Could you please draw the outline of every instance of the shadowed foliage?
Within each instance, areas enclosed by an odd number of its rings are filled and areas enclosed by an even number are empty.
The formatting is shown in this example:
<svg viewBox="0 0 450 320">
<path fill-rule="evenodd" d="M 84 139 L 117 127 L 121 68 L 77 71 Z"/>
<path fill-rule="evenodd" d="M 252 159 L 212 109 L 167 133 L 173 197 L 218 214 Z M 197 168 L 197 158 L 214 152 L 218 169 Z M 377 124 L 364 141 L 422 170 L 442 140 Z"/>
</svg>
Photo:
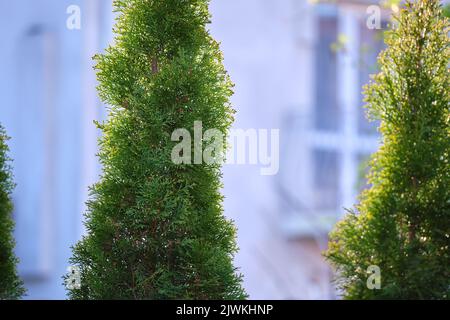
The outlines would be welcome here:
<svg viewBox="0 0 450 320">
<path fill-rule="evenodd" d="M 7 142 L 8 138 L 2 126 L 0 124 L 0 300 L 11 299 L 20 299 L 25 292 L 22 281 L 18 278 L 16 267 L 18 261 L 13 252 L 14 248 L 13 232 L 14 224 L 11 216 L 13 207 L 10 196 L 14 185 L 12 181 L 12 175 L 7 154 L 8 150 Z"/>
</svg>

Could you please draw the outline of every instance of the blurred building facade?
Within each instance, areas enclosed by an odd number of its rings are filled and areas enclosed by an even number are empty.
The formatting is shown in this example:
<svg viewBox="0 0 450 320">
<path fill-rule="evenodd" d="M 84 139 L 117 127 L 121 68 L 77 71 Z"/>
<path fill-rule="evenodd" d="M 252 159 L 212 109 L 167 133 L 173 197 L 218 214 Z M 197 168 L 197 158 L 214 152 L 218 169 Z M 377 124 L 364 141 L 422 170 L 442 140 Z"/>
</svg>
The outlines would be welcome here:
<svg viewBox="0 0 450 320">
<path fill-rule="evenodd" d="M 332 282 L 332 272 L 320 253 L 327 248 L 327 235 L 334 223 L 344 215 L 344 207 L 350 208 L 355 202 L 357 194 L 364 185 L 362 163 L 378 146 L 377 124 L 370 124 L 365 118 L 360 87 L 368 82 L 369 74 L 376 72 L 376 57 L 382 47 L 381 30 L 372 30 L 367 27 L 367 6 L 378 3 L 371 1 L 335 1 L 331 3 L 314 3 L 296 0 L 271 1 L 267 0 L 225 1 L 213 1 L 212 10 L 213 16 L 212 33 L 222 44 L 226 67 L 236 85 L 233 104 L 237 110 L 235 128 L 280 128 L 280 172 L 275 176 L 261 176 L 257 167 L 225 166 L 225 211 L 238 223 L 240 251 L 236 259 L 245 277 L 246 287 L 251 297 L 257 299 L 333 299 L 338 296 Z M 380 6 L 380 19 L 386 19 L 386 13 Z M 382 28 L 386 28 L 386 23 L 380 20 Z"/>
<path fill-rule="evenodd" d="M 280 129 L 280 172 L 273 176 L 262 176 L 257 165 L 225 165 L 224 173 L 225 214 L 237 222 L 240 252 L 236 257 L 236 264 L 244 275 L 246 289 L 253 299 L 324 299 L 337 298 L 331 282 L 331 271 L 321 255 L 327 244 L 327 233 L 344 212 L 343 207 L 351 207 L 361 186 L 360 163 L 377 148 L 378 138 L 375 128 L 364 119 L 361 98 L 361 86 L 376 69 L 375 57 L 381 48 L 380 30 L 369 30 L 366 25 L 368 1 L 337 2 L 333 4 L 310 3 L 304 0 L 212 0 L 211 7 L 212 16 L 211 33 L 221 44 L 227 69 L 236 85 L 232 101 L 237 113 L 234 128 L 251 129 Z M 111 40 L 112 17 L 110 0 L 17 0 L 13 2 L 0 0 L 0 9 L 4 16 L 0 21 L 3 49 L 0 53 L 0 86 L 2 101 L 0 119 L 11 137 L 11 155 L 14 159 L 14 171 L 17 187 L 14 193 L 17 251 L 20 261 L 19 271 L 26 283 L 29 299 L 65 298 L 65 292 L 61 278 L 69 264 L 70 248 L 83 234 L 82 220 L 89 187 L 97 179 L 100 170 L 96 157 L 98 132 L 91 121 L 105 116 L 97 97 L 91 57 L 104 49 Z M 65 24 L 69 15 L 66 11 L 70 5 L 78 5 L 81 10 L 81 30 L 69 30 Z"/>
</svg>

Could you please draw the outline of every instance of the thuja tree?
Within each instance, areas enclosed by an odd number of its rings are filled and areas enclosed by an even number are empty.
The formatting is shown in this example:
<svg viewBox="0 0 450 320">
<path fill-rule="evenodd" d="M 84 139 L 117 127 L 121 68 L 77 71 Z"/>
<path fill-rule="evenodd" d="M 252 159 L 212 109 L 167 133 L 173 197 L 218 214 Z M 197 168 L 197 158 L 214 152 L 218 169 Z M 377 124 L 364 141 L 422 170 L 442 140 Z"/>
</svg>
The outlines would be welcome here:
<svg viewBox="0 0 450 320">
<path fill-rule="evenodd" d="M 448 299 L 450 284 L 450 156 L 449 95 L 450 81 L 448 68 L 450 55 L 448 34 L 449 30 L 448 19 L 444 18 L 438 0 L 420 0 L 413 2 L 407 2 L 396 19 L 395 28 L 386 34 L 387 49 L 379 56 L 380 72 L 366 88 L 366 101 L 370 116 L 381 120 L 382 145 L 371 161 L 371 171 L 368 177 L 371 188 L 363 192 L 359 204 L 337 226 L 331 236 L 330 246 L 326 255 L 336 268 L 339 276 L 338 281 L 346 298 L 355 299 L 389 298 L 398 299 Z M 367 274 L 373 271 L 380 274 Z"/>
<path fill-rule="evenodd" d="M 107 122 L 97 124 L 102 131 L 99 156 L 103 169 L 101 180 L 92 187 L 86 220 L 87 235 L 74 248 L 71 263 L 79 268 L 82 288 L 68 290 L 72 299 L 240 299 L 246 297 L 241 285 L 241 278 L 232 262 L 236 249 L 234 224 L 223 217 L 220 164 L 195 164 L 172 162 L 172 151 L 178 142 L 172 140 L 172 133 L 179 128 L 185 128 L 191 132 L 195 122 L 201 121 L 204 129 L 215 128 L 225 136 L 233 120 L 233 111 L 229 103 L 232 85 L 222 64 L 222 56 L 218 45 L 211 37 L 206 28 L 209 21 L 208 0 L 115 0 L 114 6 L 118 16 L 115 28 L 115 44 L 107 49 L 105 54 L 96 56 L 100 97 L 111 107 Z M 198 145 L 194 145 L 191 152 L 198 151 Z"/>
<path fill-rule="evenodd" d="M 9 163 L 9 159 L 7 155 L 8 147 L 6 142 L 8 138 L 2 126 L 0 124 L 0 300 L 11 299 L 19 299 L 24 293 L 23 285 L 17 274 L 16 266 L 18 261 L 13 252 L 14 247 L 13 232 L 14 223 L 11 216 L 13 207 L 10 196 L 14 186 L 12 180 L 11 171 Z"/>
</svg>

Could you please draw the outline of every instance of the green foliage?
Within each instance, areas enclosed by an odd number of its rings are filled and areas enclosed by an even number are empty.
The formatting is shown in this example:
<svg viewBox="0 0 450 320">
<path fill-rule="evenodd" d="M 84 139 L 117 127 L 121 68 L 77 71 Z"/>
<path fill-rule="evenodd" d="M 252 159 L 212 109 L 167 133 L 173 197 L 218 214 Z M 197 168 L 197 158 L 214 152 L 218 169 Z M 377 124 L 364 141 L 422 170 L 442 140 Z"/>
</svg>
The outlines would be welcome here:
<svg viewBox="0 0 450 320">
<path fill-rule="evenodd" d="M 7 156 L 8 148 L 6 142 L 8 138 L 2 126 L 0 126 L 0 300 L 11 299 L 19 299 L 25 292 L 22 281 L 18 277 L 16 269 L 17 261 L 13 251 L 14 247 L 13 232 L 14 224 L 11 216 L 13 207 L 10 197 L 14 185 L 12 181 L 9 159 Z"/>
<path fill-rule="evenodd" d="M 339 223 L 331 235 L 330 247 L 326 255 L 338 271 L 338 283 L 347 299 L 448 299 L 450 284 L 450 161 L 449 90 L 450 80 L 448 68 L 450 55 L 448 34 L 449 30 L 448 19 L 443 16 L 438 0 L 420 0 L 406 3 L 397 18 L 397 27 L 387 33 L 386 42 L 388 47 L 379 57 L 381 71 L 366 88 L 366 99 L 369 116 L 381 120 L 382 145 L 371 161 L 371 171 L 368 177 L 371 188 L 362 193 L 359 204 Z M 381 268 L 381 290 L 371 290 L 366 287 L 368 276 L 367 269 L 372 264 Z"/>
<path fill-rule="evenodd" d="M 232 92 L 232 85 L 222 64 L 222 57 L 218 44 L 211 38 L 205 26 L 209 21 L 208 0 L 115 0 L 114 6 L 118 16 L 115 28 L 116 43 L 107 49 L 105 54 L 96 56 L 99 95 L 111 107 L 107 122 L 97 124 L 102 131 L 99 157 L 103 167 L 102 179 L 92 187 L 86 220 L 87 236 L 75 246 L 71 263 L 81 268 L 81 289 L 69 290 L 72 299 L 241 299 L 246 297 L 241 285 L 241 277 L 231 262 L 236 251 L 235 228 L 223 215 L 220 165 L 176 165 L 171 160 L 171 151 L 178 142 L 171 142 L 171 133 L 178 128 L 186 128 L 192 132 L 195 120 L 203 121 L 203 129 L 216 128 L 225 135 L 233 120 L 234 111 L 228 102 Z"/>
</svg>

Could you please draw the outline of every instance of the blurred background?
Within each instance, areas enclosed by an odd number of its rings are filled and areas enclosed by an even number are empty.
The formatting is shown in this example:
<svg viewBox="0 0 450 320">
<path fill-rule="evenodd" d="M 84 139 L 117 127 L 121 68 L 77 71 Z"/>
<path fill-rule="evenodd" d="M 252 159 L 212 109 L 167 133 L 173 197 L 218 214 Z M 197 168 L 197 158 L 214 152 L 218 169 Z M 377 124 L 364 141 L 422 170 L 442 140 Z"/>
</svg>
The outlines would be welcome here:
<svg viewBox="0 0 450 320">
<path fill-rule="evenodd" d="M 355 203 L 357 194 L 366 186 L 364 179 L 365 163 L 369 155 L 376 150 L 379 142 L 376 123 L 369 123 L 364 116 L 361 87 L 377 69 L 376 56 L 383 47 L 382 35 L 396 2 L 388 1 L 381 6 L 381 29 L 369 29 L 367 8 L 378 1 L 336 1 L 325 3 L 301 0 L 211 0 L 211 33 L 221 44 L 227 69 L 236 86 L 232 101 L 237 113 L 234 127 L 244 129 L 280 129 L 280 169 L 277 175 L 263 177 L 257 165 L 224 165 L 225 214 L 237 222 L 239 251 L 235 262 L 244 276 L 244 286 L 252 299 L 334 299 L 339 297 L 332 283 L 332 272 L 320 253 L 327 247 L 327 235 L 336 221 Z M 28 290 L 27 299 L 65 299 L 65 291 L 61 277 L 69 266 L 70 246 L 80 239 L 84 231 L 82 222 L 89 186 L 97 180 L 101 169 L 96 158 L 98 132 L 92 121 L 106 118 L 105 107 L 98 101 L 92 56 L 104 50 L 113 37 L 111 31 L 114 19 L 111 0 L 0 0 L 0 35 L 2 42 L 0 53 L 0 119 L 12 139 L 10 143 L 17 186 L 14 193 L 16 252 L 20 259 L 19 270 Z M 81 11 L 80 29 L 67 28 L 67 20 L 76 8 Z"/>
</svg>

